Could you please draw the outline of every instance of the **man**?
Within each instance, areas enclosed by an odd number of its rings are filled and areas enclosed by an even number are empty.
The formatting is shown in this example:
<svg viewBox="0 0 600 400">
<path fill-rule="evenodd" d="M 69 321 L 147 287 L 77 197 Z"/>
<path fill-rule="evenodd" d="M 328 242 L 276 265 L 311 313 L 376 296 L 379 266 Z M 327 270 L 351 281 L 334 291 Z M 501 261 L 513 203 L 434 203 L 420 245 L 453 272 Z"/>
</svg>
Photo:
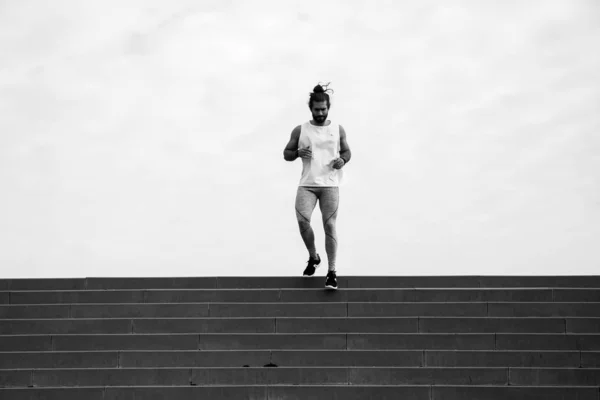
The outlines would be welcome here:
<svg viewBox="0 0 600 400">
<path fill-rule="evenodd" d="M 342 175 L 342 168 L 350 161 L 351 153 L 346 138 L 346 134 L 342 126 L 327 119 L 330 106 L 330 100 L 327 87 L 317 85 L 310 94 L 309 105 L 313 119 L 294 128 L 289 141 L 284 151 L 284 159 L 289 162 L 301 157 L 303 167 L 295 201 L 296 215 L 300 230 L 300 234 L 309 253 L 309 259 L 303 276 L 312 276 L 322 260 L 315 248 L 314 232 L 310 224 L 312 214 L 318 200 L 320 206 L 325 234 L 325 244 L 328 261 L 328 270 L 325 287 L 331 289 L 337 289 L 336 261 L 337 247 L 336 222 L 339 200 L 339 185 Z"/>
</svg>

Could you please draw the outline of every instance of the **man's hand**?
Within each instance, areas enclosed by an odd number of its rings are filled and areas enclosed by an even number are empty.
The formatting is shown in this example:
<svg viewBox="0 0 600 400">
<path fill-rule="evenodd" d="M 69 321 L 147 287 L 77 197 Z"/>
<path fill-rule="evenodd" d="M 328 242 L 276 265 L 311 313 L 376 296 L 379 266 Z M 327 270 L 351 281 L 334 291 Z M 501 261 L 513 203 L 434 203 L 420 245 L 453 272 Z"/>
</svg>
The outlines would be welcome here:
<svg viewBox="0 0 600 400">
<path fill-rule="evenodd" d="M 345 165 L 345 161 L 341 158 L 337 158 L 337 159 L 333 161 L 333 165 L 332 165 L 334 169 L 340 169 Z"/>
<path fill-rule="evenodd" d="M 298 157 L 305 159 L 311 159 L 312 157 L 312 152 L 309 146 L 306 148 L 302 148 L 298 149 Z"/>
</svg>

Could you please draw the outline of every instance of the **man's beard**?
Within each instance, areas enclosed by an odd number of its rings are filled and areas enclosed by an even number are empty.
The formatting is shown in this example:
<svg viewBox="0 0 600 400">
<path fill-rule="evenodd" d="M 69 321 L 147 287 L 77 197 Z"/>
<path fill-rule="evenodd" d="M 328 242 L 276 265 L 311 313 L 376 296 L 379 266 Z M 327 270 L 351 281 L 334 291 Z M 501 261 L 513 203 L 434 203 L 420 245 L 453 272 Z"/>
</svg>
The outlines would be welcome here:
<svg viewBox="0 0 600 400">
<path fill-rule="evenodd" d="M 317 122 L 321 123 L 326 121 L 328 115 L 327 114 L 322 116 L 317 116 L 313 115 L 313 119 Z"/>
</svg>

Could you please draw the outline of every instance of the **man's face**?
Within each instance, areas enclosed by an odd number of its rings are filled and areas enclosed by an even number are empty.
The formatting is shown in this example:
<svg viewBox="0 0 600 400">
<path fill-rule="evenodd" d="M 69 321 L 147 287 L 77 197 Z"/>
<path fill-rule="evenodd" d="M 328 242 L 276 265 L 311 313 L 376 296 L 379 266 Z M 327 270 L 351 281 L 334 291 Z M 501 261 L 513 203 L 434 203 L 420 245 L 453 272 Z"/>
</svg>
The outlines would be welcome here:
<svg viewBox="0 0 600 400">
<path fill-rule="evenodd" d="M 311 110 L 313 118 L 317 123 L 323 123 L 327 120 L 328 112 L 328 108 L 327 103 L 328 102 L 325 101 L 321 102 L 314 102 L 312 105 Z"/>
</svg>

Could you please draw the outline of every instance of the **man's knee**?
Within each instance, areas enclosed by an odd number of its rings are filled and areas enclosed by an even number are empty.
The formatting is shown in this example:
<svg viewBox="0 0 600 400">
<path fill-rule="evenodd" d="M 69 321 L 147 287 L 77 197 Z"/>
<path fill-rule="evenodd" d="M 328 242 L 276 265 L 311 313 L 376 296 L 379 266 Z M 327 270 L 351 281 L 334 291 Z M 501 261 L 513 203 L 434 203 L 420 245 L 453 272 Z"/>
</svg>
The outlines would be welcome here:
<svg viewBox="0 0 600 400">
<path fill-rule="evenodd" d="M 311 228 L 310 221 L 305 219 L 298 219 L 298 224 L 301 232 L 303 232 Z"/>
<path fill-rule="evenodd" d="M 324 221 L 324 228 L 325 232 L 330 233 L 334 233 L 336 229 L 336 224 L 334 219 L 330 219 L 326 221 Z"/>
</svg>

